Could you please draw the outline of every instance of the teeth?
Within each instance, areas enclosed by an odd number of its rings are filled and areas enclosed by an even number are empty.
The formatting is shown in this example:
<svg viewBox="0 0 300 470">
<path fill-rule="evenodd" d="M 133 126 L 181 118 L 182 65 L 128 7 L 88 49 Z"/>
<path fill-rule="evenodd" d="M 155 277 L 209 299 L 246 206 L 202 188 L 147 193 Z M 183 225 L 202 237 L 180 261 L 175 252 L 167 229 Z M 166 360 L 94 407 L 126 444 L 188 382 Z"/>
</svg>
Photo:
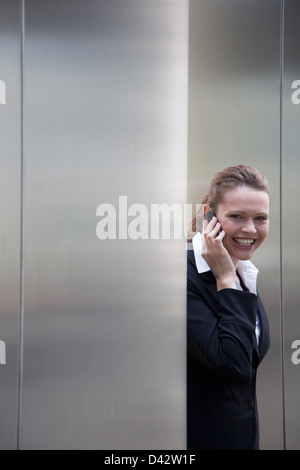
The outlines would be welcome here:
<svg viewBox="0 0 300 470">
<path fill-rule="evenodd" d="M 254 242 L 254 240 L 252 239 L 234 239 L 236 242 L 237 243 L 242 246 L 251 246 Z"/>
</svg>

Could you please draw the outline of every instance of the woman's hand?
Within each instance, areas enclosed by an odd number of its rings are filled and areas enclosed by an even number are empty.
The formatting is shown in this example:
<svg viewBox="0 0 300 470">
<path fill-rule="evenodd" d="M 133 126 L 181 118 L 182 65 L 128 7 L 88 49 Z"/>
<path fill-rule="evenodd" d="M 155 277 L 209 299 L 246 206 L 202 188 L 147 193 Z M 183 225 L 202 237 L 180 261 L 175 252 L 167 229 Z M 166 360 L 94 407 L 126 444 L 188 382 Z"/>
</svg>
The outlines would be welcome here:
<svg viewBox="0 0 300 470">
<path fill-rule="evenodd" d="M 224 246 L 223 241 L 225 234 L 223 230 L 219 233 L 221 226 L 216 217 L 215 217 L 209 222 L 205 219 L 203 223 L 202 240 L 202 255 L 205 260 L 211 269 L 217 281 L 217 291 L 226 288 L 232 288 L 236 289 L 236 271 L 232 260 L 228 252 Z"/>
</svg>

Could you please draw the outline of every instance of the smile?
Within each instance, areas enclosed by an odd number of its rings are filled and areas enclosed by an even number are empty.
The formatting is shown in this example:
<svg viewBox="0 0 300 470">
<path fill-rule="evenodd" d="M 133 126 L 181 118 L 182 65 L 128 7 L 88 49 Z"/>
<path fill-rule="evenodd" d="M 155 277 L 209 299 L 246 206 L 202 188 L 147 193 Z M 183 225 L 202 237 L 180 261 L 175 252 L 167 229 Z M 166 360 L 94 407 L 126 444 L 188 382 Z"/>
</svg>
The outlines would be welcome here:
<svg viewBox="0 0 300 470">
<path fill-rule="evenodd" d="M 249 247 L 253 246 L 256 240 L 255 239 L 237 238 L 233 238 L 234 241 L 238 246 L 243 247 Z"/>
</svg>

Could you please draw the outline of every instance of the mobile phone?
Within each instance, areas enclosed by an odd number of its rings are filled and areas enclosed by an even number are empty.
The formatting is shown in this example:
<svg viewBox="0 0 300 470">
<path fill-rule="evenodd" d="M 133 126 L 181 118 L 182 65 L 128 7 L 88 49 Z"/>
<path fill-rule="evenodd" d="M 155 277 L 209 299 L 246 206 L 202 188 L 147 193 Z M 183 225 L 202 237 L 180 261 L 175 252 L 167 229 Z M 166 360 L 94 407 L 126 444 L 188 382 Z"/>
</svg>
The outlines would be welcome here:
<svg viewBox="0 0 300 470">
<path fill-rule="evenodd" d="M 204 220 L 207 220 L 209 222 L 214 218 L 212 217 L 216 217 L 212 210 L 208 210 L 204 216 Z M 217 233 L 217 237 L 221 232 L 223 230 L 218 230 L 220 231 Z"/>
<path fill-rule="evenodd" d="M 215 218 L 215 215 L 212 210 L 208 210 L 204 215 L 204 220 L 207 220 L 209 223 L 213 218 L 214 216 Z"/>
</svg>

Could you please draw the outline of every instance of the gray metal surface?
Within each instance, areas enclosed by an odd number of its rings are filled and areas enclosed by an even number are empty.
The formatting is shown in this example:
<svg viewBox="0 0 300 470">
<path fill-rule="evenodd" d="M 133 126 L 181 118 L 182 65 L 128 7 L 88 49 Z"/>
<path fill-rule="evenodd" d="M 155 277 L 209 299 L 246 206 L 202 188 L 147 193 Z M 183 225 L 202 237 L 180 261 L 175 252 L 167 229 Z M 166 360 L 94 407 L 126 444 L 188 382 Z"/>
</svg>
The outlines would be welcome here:
<svg viewBox="0 0 300 470">
<path fill-rule="evenodd" d="M 149 209 L 152 203 L 184 204 L 186 195 L 186 171 L 188 2 L 184 1 L 150 2 L 146 0 L 64 0 L 28 0 L 26 4 L 26 105 L 24 247 L 24 364 L 21 429 L 21 449 L 134 449 L 185 448 L 185 240 L 115 239 L 100 240 L 95 234 L 100 217 L 95 215 L 98 206 L 105 203 L 114 205 L 124 236 L 124 226 L 133 220 L 134 207 L 129 215 L 119 205 L 120 196 L 127 196 L 128 209 L 137 202 Z"/>
<path fill-rule="evenodd" d="M 272 199 L 270 235 L 253 260 L 260 269 L 259 290 L 270 319 L 272 346 L 259 371 L 258 386 L 262 449 L 300 449 L 300 407 L 298 397 L 300 384 L 299 253 L 295 244 L 298 224 L 300 76 L 298 53 L 300 8 L 298 0 L 185 0 L 50 0 L 1 0 L 0 5 L 0 240 L 0 449 L 79 449 L 185 448 L 185 241 L 162 238 L 162 220 L 159 239 L 152 239 L 151 207 L 155 204 L 198 203 L 207 190 L 207 185 L 216 171 L 230 164 L 249 163 L 261 169 L 269 179 Z M 97 235 L 109 228 L 102 223 L 106 206 L 116 210 L 116 239 L 100 239 Z M 22 22 L 26 19 L 25 75 L 22 82 Z M 190 43 L 189 83 L 187 56 L 188 39 Z M 139 233 L 149 239 L 132 239 Z M 189 108 L 189 124 L 187 136 L 187 104 Z M 190 4 L 190 24 L 188 33 L 188 8 Z M 27 18 L 21 18 L 23 5 Z M 24 278 L 21 271 L 24 253 Z M 189 150 L 187 169 L 187 137 Z"/>
<path fill-rule="evenodd" d="M 281 350 L 280 281 L 280 74 L 280 1 L 267 1 L 229 0 L 222 2 L 215 0 L 190 0 L 189 130 L 189 202 L 196 204 L 207 193 L 208 185 L 215 173 L 226 166 L 238 164 L 250 164 L 260 169 L 269 179 L 272 200 L 270 233 L 267 240 L 257 253 L 253 261 L 260 270 L 258 287 L 269 317 L 272 341 L 270 351 L 260 367 L 258 378 L 258 402 L 260 413 L 261 449 L 282 449 L 284 444 L 283 431 L 283 410 Z"/>
<path fill-rule="evenodd" d="M 300 283 L 299 278 L 300 252 L 297 246 L 297 235 L 299 223 L 299 181 L 300 165 L 299 161 L 300 129 L 300 109 L 298 97 L 299 84 L 293 89 L 294 82 L 300 79 L 299 47 L 300 33 L 299 29 L 300 5 L 297 1 L 285 0 L 284 64 L 283 87 L 283 117 L 282 139 L 283 157 L 282 180 L 282 209 L 283 265 L 282 275 L 283 285 L 284 343 L 285 389 L 285 399 L 286 443 L 287 449 L 300 449 L 300 404 L 299 400 L 300 378 L 299 352 L 300 348 L 300 318 L 299 314 L 300 296 Z"/>
<path fill-rule="evenodd" d="M 0 433 L 0 449 L 15 449 L 17 444 L 18 414 L 19 380 L 19 346 L 20 278 L 20 246 L 21 164 L 21 65 L 20 57 L 21 47 L 20 14 L 20 2 L 16 0 L 3 0 L 0 4 L 0 76 L 1 84 L 0 117 L 0 209 L 1 216 L 0 233 L 0 338 L 1 342 L 0 373 L 0 414 L 1 418 Z"/>
</svg>

